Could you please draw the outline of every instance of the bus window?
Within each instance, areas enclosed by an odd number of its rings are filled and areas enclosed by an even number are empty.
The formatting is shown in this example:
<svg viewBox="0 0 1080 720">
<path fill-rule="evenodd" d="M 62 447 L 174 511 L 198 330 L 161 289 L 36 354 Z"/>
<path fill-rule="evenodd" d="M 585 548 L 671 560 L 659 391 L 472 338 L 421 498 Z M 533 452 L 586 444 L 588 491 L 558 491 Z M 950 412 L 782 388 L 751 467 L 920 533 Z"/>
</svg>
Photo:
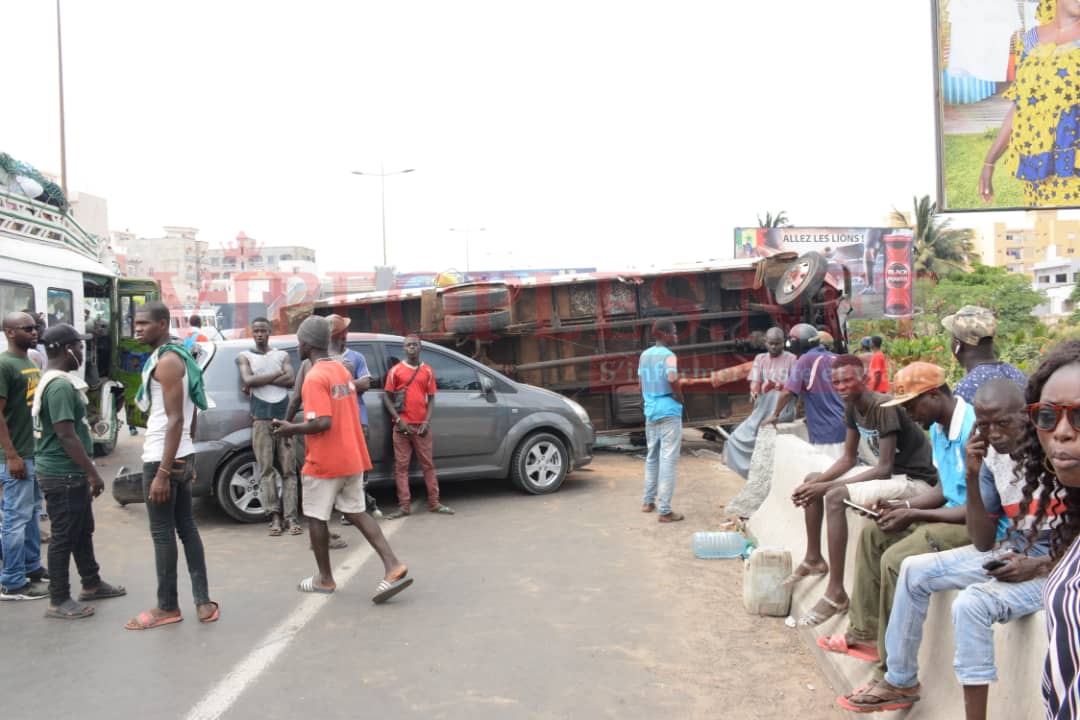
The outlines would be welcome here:
<svg viewBox="0 0 1080 720">
<path fill-rule="evenodd" d="M 31 285 L 6 281 L 0 281 L 0 318 L 12 312 L 28 312 L 36 316 L 35 311 L 34 292 Z"/>
<path fill-rule="evenodd" d="M 75 324 L 73 309 L 73 296 L 70 290 L 54 288 L 47 288 L 47 323 L 50 327 L 58 323 Z"/>
</svg>

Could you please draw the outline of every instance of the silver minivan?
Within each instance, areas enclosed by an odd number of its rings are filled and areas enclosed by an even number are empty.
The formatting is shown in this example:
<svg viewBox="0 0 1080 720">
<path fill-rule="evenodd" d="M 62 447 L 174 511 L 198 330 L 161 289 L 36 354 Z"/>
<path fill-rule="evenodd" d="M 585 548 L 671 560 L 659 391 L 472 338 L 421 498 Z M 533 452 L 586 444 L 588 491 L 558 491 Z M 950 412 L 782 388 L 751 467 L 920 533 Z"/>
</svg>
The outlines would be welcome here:
<svg viewBox="0 0 1080 720">
<path fill-rule="evenodd" d="M 424 341 L 420 359 L 434 370 L 438 387 L 432 423 L 435 462 L 440 481 L 482 478 L 508 478 L 520 489 L 533 495 L 557 492 L 568 473 L 591 463 L 596 433 L 583 406 L 555 392 L 516 382 L 461 354 Z M 267 517 L 258 499 L 259 470 L 251 446 L 251 427 L 248 398 L 241 392 L 236 355 L 253 347 L 252 339 L 201 344 L 198 357 L 214 408 L 199 413 L 196 442 L 197 481 L 192 493 L 196 496 L 213 495 L 230 517 L 247 522 L 261 521 Z M 362 395 L 369 417 L 369 450 L 374 467 L 368 476 L 369 485 L 394 485 L 391 425 L 382 403 L 383 383 L 390 368 L 404 357 L 402 336 L 355 333 L 348 336 L 347 345 L 365 356 L 372 378 L 371 389 Z M 119 474 L 113 483 L 113 497 L 122 504 L 144 502 L 140 472 Z M 295 336 L 274 336 L 270 345 L 289 352 L 295 370 L 299 368 Z M 421 474 L 414 462 L 411 478 L 420 482 Z"/>
</svg>

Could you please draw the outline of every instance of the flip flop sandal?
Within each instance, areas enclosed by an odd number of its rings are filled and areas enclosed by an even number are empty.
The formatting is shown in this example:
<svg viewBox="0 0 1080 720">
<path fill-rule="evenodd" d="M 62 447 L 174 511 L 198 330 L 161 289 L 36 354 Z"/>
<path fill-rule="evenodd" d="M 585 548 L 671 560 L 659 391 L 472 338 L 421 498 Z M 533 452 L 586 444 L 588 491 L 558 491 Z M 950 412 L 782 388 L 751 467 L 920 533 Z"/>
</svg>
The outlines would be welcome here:
<svg viewBox="0 0 1080 720">
<path fill-rule="evenodd" d="M 876 662 L 880 660 L 876 647 L 871 646 L 864 643 L 856 642 L 848 643 L 846 633 L 838 633 L 828 636 L 821 636 L 816 639 L 816 645 L 827 651 L 846 655 L 869 662 Z"/>
<path fill-rule="evenodd" d="M 801 581 L 813 577 L 819 577 L 827 575 L 829 571 L 810 571 L 810 568 L 804 563 L 800 563 L 796 570 L 784 579 L 781 583 L 781 587 L 787 589 L 792 588 Z M 800 568 L 808 571 L 805 573 L 799 573 Z"/>
<path fill-rule="evenodd" d="M 280 536 L 284 533 L 280 522 L 276 520 L 270 523 L 268 535 L 274 537 Z"/>
<path fill-rule="evenodd" d="M 838 703 L 846 709 L 858 713 L 881 712 L 910 709 L 920 698 L 917 685 L 912 688 L 896 688 L 883 681 L 861 693 L 856 693 L 838 698 Z M 913 690 L 913 694 L 905 694 L 902 690 Z"/>
<path fill-rule="evenodd" d="M 215 622 L 219 619 L 220 613 L 220 608 L 218 603 L 214 601 L 208 601 L 208 603 L 214 606 L 213 612 L 208 616 L 204 618 L 200 616 L 199 621 L 202 623 L 210 623 Z"/>
<path fill-rule="evenodd" d="M 122 586 L 113 586 L 103 581 L 93 590 L 83 590 L 79 595 L 78 599 L 82 602 L 91 602 L 99 600 L 124 596 L 127 594 L 126 589 Z"/>
<path fill-rule="evenodd" d="M 127 622 L 124 627 L 129 630 L 142 630 L 151 629 L 180 622 L 184 619 L 181 615 L 158 617 L 148 611 L 144 611 Z"/>
<path fill-rule="evenodd" d="M 449 507 L 444 505 L 439 506 L 434 508 L 430 508 L 429 512 L 438 514 L 453 515 L 455 514 L 455 511 Z"/>
<path fill-rule="evenodd" d="M 303 534 L 303 529 L 301 525 L 296 522 L 290 521 L 287 526 L 287 530 L 289 534 L 294 536 Z"/>
<path fill-rule="evenodd" d="M 822 596 L 818 603 L 805 615 L 798 622 L 798 626 L 803 627 L 814 627 L 823 623 L 834 616 L 846 613 L 850 605 L 850 600 L 848 599 L 841 603 L 837 603 L 826 596 Z M 819 610 L 819 606 L 823 603 L 829 608 L 824 610 Z"/>
<path fill-rule="evenodd" d="M 413 582 L 413 578 L 407 577 L 403 577 L 391 582 L 386 580 L 381 581 L 377 587 L 376 593 L 372 598 L 373 603 L 378 604 L 382 604 L 410 586 Z"/>
<path fill-rule="evenodd" d="M 58 607 L 46 609 L 44 616 L 50 618 L 69 620 L 82 619 L 93 615 L 95 611 L 93 607 L 85 604 L 77 603 L 69 599 Z"/>
<path fill-rule="evenodd" d="M 336 589 L 316 586 L 314 576 L 309 577 L 301 580 L 297 587 L 299 591 L 306 593 L 325 594 L 333 594 Z"/>
</svg>

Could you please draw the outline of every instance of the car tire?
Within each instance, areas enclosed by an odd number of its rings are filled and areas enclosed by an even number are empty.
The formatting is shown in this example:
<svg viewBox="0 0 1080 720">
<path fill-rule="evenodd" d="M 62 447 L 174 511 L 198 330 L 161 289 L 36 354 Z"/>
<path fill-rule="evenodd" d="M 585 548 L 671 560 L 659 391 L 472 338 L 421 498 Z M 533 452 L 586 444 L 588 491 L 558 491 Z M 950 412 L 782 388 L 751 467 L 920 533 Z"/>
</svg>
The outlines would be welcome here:
<svg viewBox="0 0 1080 720">
<path fill-rule="evenodd" d="M 524 492 L 535 495 L 554 493 L 560 488 L 569 470 L 570 456 L 563 441 L 555 435 L 545 432 L 539 432 L 527 436 L 514 451 L 511 463 L 511 481 Z"/>
<path fill-rule="evenodd" d="M 260 504 L 258 491 L 259 485 L 258 468 L 253 451 L 247 450 L 232 456 L 222 467 L 217 476 L 215 490 L 216 498 L 223 511 L 235 520 L 250 523 L 265 521 L 267 517 Z"/>
<path fill-rule="evenodd" d="M 466 335 L 476 333 L 497 332 L 507 327 L 510 322 L 510 310 L 500 310 L 490 313 L 471 315 L 454 315 L 450 314 L 444 315 L 444 327 L 447 332 Z"/>
<path fill-rule="evenodd" d="M 500 308 L 504 308 L 510 303 L 510 291 L 506 285 L 492 284 L 494 285 L 466 285 L 447 288 L 442 295 L 442 303 L 444 314 L 459 315 L 477 313 L 489 313 Z"/>
<path fill-rule="evenodd" d="M 104 442 L 95 442 L 92 446 L 92 453 L 94 458 L 105 457 L 112 453 L 115 449 L 115 441 L 111 442 L 108 441 Z"/>
<path fill-rule="evenodd" d="M 803 254 L 791 263 L 776 283 L 774 297 L 777 303 L 783 306 L 791 305 L 801 298 L 811 299 L 823 285 L 827 272 L 827 261 L 824 256 L 817 252 L 812 251 Z"/>
</svg>

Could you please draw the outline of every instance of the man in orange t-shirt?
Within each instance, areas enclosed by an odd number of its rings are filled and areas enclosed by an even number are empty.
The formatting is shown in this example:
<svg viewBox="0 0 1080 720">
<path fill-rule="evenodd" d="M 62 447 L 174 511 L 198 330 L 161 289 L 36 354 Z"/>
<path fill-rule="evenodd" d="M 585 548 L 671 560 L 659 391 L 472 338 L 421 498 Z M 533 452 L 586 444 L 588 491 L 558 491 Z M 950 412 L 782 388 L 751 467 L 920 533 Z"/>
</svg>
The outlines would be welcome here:
<svg viewBox="0 0 1080 720">
<path fill-rule="evenodd" d="M 364 472 L 372 467 L 357 410 L 356 392 L 350 372 L 342 364 L 328 357 L 331 334 L 331 324 L 325 317 L 311 316 L 303 321 L 297 331 L 299 355 L 311 363 L 301 389 L 305 422 L 300 424 L 274 419 L 274 434 L 281 436 L 306 435 L 305 461 L 302 472 L 303 512 L 309 519 L 309 534 L 319 573 L 300 581 L 298 588 L 301 592 L 330 594 L 336 589 L 329 558 L 329 531 L 327 523 L 335 506 L 358 529 L 383 561 L 385 574 L 372 599 L 377 603 L 384 602 L 409 586 L 413 579 L 407 577 L 407 567 L 398 560 L 375 520 L 365 512 L 365 496 L 362 480 Z"/>
<path fill-rule="evenodd" d="M 871 391 L 886 394 L 890 392 L 886 357 L 882 349 L 883 339 L 879 336 L 870 337 L 872 354 L 867 373 L 868 387 Z"/>
<path fill-rule="evenodd" d="M 430 429 L 430 421 L 435 402 L 436 382 L 434 370 L 419 360 L 421 343 L 417 335 L 410 335 L 404 339 L 403 347 L 406 357 L 391 368 L 384 385 L 383 404 L 393 421 L 393 444 L 395 460 L 395 476 L 399 508 L 386 516 L 391 520 L 411 514 L 411 500 L 409 482 L 409 465 L 414 452 L 421 466 L 428 497 L 428 507 L 430 512 L 448 515 L 454 514 L 452 509 L 440 502 L 439 487 L 433 457 L 433 441 Z M 399 410 L 395 405 L 394 394 L 404 390 L 403 407 Z"/>
</svg>

